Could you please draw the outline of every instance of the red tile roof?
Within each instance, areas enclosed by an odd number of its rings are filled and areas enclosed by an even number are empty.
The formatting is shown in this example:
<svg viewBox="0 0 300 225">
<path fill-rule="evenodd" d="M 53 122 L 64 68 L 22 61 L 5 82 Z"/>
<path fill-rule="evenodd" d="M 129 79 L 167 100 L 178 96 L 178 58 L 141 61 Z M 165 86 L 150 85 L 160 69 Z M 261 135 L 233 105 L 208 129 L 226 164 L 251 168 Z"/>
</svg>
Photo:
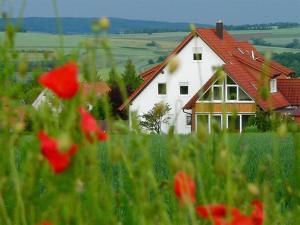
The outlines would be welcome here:
<svg viewBox="0 0 300 225">
<path fill-rule="evenodd" d="M 259 98 L 257 90 L 252 86 L 258 86 L 259 81 L 263 68 L 263 64 L 267 61 L 250 43 L 238 41 L 225 30 L 222 39 L 217 36 L 214 28 L 211 29 L 198 29 L 194 32 L 190 33 L 176 49 L 160 64 L 141 74 L 144 80 L 140 87 L 119 107 L 119 110 L 123 110 L 127 104 L 134 100 L 138 95 L 161 71 L 167 64 L 172 57 L 180 52 L 183 47 L 196 35 L 200 37 L 217 55 L 222 58 L 225 63 L 224 68 L 231 76 L 246 90 L 250 91 L 249 95 L 258 101 L 261 107 L 265 109 L 269 108 L 268 104 Z M 289 77 L 295 72 L 275 62 L 269 62 L 270 67 L 268 75 L 270 77 L 279 76 L 285 78 Z M 270 95 L 271 108 L 277 108 L 287 106 L 288 102 L 281 93 L 275 93 Z M 251 68 L 256 70 L 254 77 L 246 68 Z"/>
<path fill-rule="evenodd" d="M 151 74 L 155 73 L 157 69 L 161 66 L 161 63 L 147 70 L 140 74 L 140 76 L 141 76 L 143 80 L 147 80 L 151 75 Z"/>
<path fill-rule="evenodd" d="M 277 82 L 277 86 L 279 91 L 284 95 L 291 105 L 300 105 L 300 79 L 298 78 L 293 78 L 289 79 L 278 79 Z"/>
</svg>

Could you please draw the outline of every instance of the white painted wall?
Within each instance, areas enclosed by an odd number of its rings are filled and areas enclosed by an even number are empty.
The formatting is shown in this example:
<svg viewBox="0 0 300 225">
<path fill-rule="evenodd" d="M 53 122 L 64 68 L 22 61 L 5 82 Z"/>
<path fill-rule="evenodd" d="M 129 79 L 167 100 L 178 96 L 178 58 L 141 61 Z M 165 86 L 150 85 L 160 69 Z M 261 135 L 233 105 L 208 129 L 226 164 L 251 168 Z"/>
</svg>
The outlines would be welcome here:
<svg viewBox="0 0 300 225">
<path fill-rule="evenodd" d="M 167 68 L 164 69 L 164 74 L 160 74 L 154 78 L 150 84 L 133 100 L 129 108 L 131 112 L 135 111 L 137 115 L 141 115 L 151 109 L 154 105 L 154 104 L 162 101 L 169 104 L 172 109 L 170 112 L 171 117 L 172 117 L 170 125 L 175 125 L 175 132 L 182 134 L 186 134 L 191 132 L 191 126 L 186 126 L 186 115 L 182 110 L 182 108 L 211 77 L 215 73 L 213 68 L 217 66 L 222 66 L 224 62 L 203 40 L 198 37 L 195 37 L 178 53 L 177 58 L 180 62 L 180 66 L 176 72 L 170 75 Z M 187 82 L 189 85 L 189 95 L 180 95 L 180 82 Z M 197 47 L 202 49 L 202 61 L 194 61 L 193 58 L 194 48 Z M 158 95 L 158 83 L 167 83 L 167 94 L 163 96 Z M 161 131 L 167 132 L 170 126 L 163 126 Z"/>
</svg>

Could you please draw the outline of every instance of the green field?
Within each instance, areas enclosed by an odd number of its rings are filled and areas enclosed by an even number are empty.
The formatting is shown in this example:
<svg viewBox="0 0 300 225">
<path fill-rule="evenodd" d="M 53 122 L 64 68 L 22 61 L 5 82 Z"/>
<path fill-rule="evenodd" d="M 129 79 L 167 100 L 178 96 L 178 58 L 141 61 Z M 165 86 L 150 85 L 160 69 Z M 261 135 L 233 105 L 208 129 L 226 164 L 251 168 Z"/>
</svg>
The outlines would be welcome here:
<svg viewBox="0 0 300 225">
<path fill-rule="evenodd" d="M 155 33 L 150 35 L 148 34 L 135 34 L 113 35 L 110 36 L 110 41 L 115 60 L 121 69 L 128 58 L 132 59 L 136 66 L 138 71 L 142 71 L 151 66 L 148 62 L 151 58 L 156 63 L 159 57 L 168 55 L 180 42 L 187 34 L 183 32 L 176 32 L 172 33 Z M 256 46 L 260 51 L 265 52 L 281 53 L 284 52 L 300 52 L 300 49 L 291 49 L 283 47 L 294 39 L 300 36 L 300 28 L 292 28 L 290 29 L 284 29 L 255 31 L 232 31 L 231 33 L 237 38 L 241 40 L 248 41 L 252 38 L 262 38 L 268 42 L 279 47 L 272 47 Z M 16 37 L 16 45 L 17 49 L 29 51 L 34 51 L 43 50 L 54 51 L 61 48 L 60 36 L 56 35 L 37 33 L 18 33 Z M 63 38 L 63 48 L 66 54 L 67 54 L 78 48 L 80 44 L 92 40 L 93 36 L 81 35 L 65 35 Z M 109 67 L 103 56 L 101 49 L 98 49 L 98 68 L 101 69 Z M 28 53 L 30 59 L 41 59 L 41 54 L 39 53 Z M 152 41 L 154 41 L 160 46 L 156 47 L 151 47 L 146 45 Z M 81 54 L 84 58 L 85 52 L 81 50 Z M 0 38 L 3 38 L 3 32 L 0 36 Z"/>
<path fill-rule="evenodd" d="M 226 203 L 238 206 L 244 211 L 250 211 L 247 207 L 252 199 L 259 198 L 264 202 L 267 224 L 294 225 L 298 218 L 299 210 L 297 206 L 298 186 L 299 182 L 295 180 L 296 176 L 295 140 L 291 134 L 285 137 L 279 137 L 274 133 L 227 134 L 224 138 L 219 134 L 200 138 L 196 135 L 182 136 L 171 136 L 145 135 L 130 133 L 125 135 L 112 135 L 110 140 L 106 144 L 84 146 L 73 160 L 71 167 L 63 174 L 58 176 L 52 174 L 45 161 L 38 160 L 39 147 L 35 137 L 31 135 L 25 136 L 17 141 L 16 154 L 15 158 L 22 188 L 23 200 L 26 206 L 25 210 L 27 222 L 34 224 L 44 218 L 48 218 L 56 224 L 74 224 L 68 221 L 76 221 L 76 224 L 124 224 L 128 225 L 145 224 L 153 224 L 156 220 L 163 224 L 209 224 L 195 217 L 194 212 L 189 215 L 188 210 L 178 203 L 173 192 L 173 177 L 178 170 L 185 170 L 194 177 L 197 183 L 197 200 L 198 204 L 211 203 Z M 16 198 L 13 186 L 9 186 L 3 189 L 6 212 L 13 221 L 18 221 L 17 217 L 13 217 L 16 205 Z M 6 152 L 2 150 L 0 161 L 1 174 L 5 174 L 5 169 L 8 165 L 5 159 Z M 258 188 L 258 192 L 254 193 L 249 187 L 250 183 Z M 0 213 L 0 222 L 4 225 L 5 218 Z M 79 180 L 83 186 L 78 190 Z M 13 181 L 1 181 L 5 184 Z M 31 162 L 37 160 L 35 164 Z M 193 222 L 189 221 L 192 217 Z"/>
</svg>

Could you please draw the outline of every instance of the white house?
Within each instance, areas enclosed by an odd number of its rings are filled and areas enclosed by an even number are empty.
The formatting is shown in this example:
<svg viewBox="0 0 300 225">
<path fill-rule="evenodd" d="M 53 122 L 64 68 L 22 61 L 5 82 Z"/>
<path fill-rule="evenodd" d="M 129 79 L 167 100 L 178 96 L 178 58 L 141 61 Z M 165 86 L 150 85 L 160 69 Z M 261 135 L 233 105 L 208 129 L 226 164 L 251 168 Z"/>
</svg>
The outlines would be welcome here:
<svg viewBox="0 0 300 225">
<path fill-rule="evenodd" d="M 195 129 L 195 125 L 198 117 L 196 110 L 195 104 L 201 96 L 200 90 L 207 86 L 205 91 L 208 90 L 216 72 L 215 68 L 223 68 L 228 77 L 233 83 L 228 90 L 243 92 L 247 98 L 240 100 L 224 99 L 227 94 L 227 85 L 218 87 L 222 93 L 219 100 L 212 102 L 220 104 L 223 101 L 237 106 L 242 104 L 243 108 L 252 109 L 252 112 L 247 112 L 247 116 L 255 113 L 254 107 L 244 105 L 251 103 L 265 109 L 266 103 L 257 97 L 259 78 L 262 71 L 265 59 L 250 43 L 237 41 L 227 32 L 223 28 L 223 24 L 220 20 L 216 25 L 216 28 L 204 29 L 197 29 L 189 34 L 162 63 L 146 71 L 140 75 L 144 80 L 140 87 L 118 108 L 123 111 L 128 106 L 130 114 L 134 112 L 139 116 L 147 112 L 153 107 L 155 103 L 162 102 L 168 103 L 171 108 L 170 114 L 171 120 L 170 124 L 162 127 L 162 132 L 167 132 L 171 124 L 174 125 L 175 131 L 181 134 L 186 134 Z M 274 85 L 274 77 L 283 79 L 290 78 L 294 71 L 272 61 L 270 79 Z M 270 95 L 274 97 L 278 109 L 284 107 L 290 106 L 287 100 L 281 92 Z M 169 75 L 168 68 L 168 63 L 175 55 L 179 62 L 179 68 L 173 73 Z M 253 89 L 247 87 L 250 85 L 243 81 L 243 78 L 252 82 Z M 243 117 L 240 117 L 241 122 Z"/>
</svg>

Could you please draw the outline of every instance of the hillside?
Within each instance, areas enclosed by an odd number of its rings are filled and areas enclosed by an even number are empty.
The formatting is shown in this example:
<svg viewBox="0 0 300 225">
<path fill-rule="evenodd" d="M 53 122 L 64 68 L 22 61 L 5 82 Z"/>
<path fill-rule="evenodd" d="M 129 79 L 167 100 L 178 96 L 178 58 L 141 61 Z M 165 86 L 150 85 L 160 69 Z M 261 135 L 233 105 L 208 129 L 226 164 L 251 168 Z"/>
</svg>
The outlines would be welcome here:
<svg viewBox="0 0 300 225">
<path fill-rule="evenodd" d="M 58 20 L 54 18 L 31 17 L 22 19 L 22 23 L 20 27 L 20 32 L 30 32 L 49 33 L 54 34 L 59 33 L 57 27 L 58 22 L 63 30 L 63 34 L 89 34 L 92 32 L 91 25 L 93 22 L 98 20 L 98 18 L 61 18 Z M 136 20 L 120 18 L 109 17 L 112 25 L 108 31 L 112 34 L 152 33 L 167 32 L 183 32 L 190 31 L 190 23 L 184 22 L 172 22 L 154 21 Z M 247 31 L 251 30 L 262 31 L 290 28 L 295 28 L 300 27 L 300 24 L 296 23 L 286 22 L 275 22 L 277 23 L 261 24 L 230 25 L 225 24 L 226 30 L 235 30 L 233 31 L 243 30 Z M 7 21 L 3 19 L 0 19 L 0 29 L 2 32 L 5 28 L 5 23 L 9 22 L 16 23 L 17 19 L 10 19 Z M 214 27 L 214 25 L 196 23 L 195 25 L 198 27 Z"/>
<path fill-rule="evenodd" d="M 126 19 L 120 18 L 110 18 L 111 24 L 113 24 L 110 29 L 109 32 L 113 34 L 132 33 L 150 33 L 165 32 L 186 31 L 190 30 L 189 23 L 183 23 L 163 22 L 155 21 L 133 20 Z M 33 17 L 31 18 L 23 18 L 21 26 L 21 30 L 27 32 L 34 32 L 49 33 L 53 34 L 58 33 L 57 24 L 57 18 L 45 18 Z M 63 30 L 63 34 L 88 34 L 92 32 L 91 25 L 98 18 L 60 18 L 59 21 Z M 0 29 L 3 30 L 5 26 L 5 22 L 2 18 L 0 21 Z M 202 27 L 207 27 L 210 25 L 204 24 L 196 24 L 197 26 Z M 12 23 L 16 23 L 16 19 L 11 19 Z"/>
</svg>

